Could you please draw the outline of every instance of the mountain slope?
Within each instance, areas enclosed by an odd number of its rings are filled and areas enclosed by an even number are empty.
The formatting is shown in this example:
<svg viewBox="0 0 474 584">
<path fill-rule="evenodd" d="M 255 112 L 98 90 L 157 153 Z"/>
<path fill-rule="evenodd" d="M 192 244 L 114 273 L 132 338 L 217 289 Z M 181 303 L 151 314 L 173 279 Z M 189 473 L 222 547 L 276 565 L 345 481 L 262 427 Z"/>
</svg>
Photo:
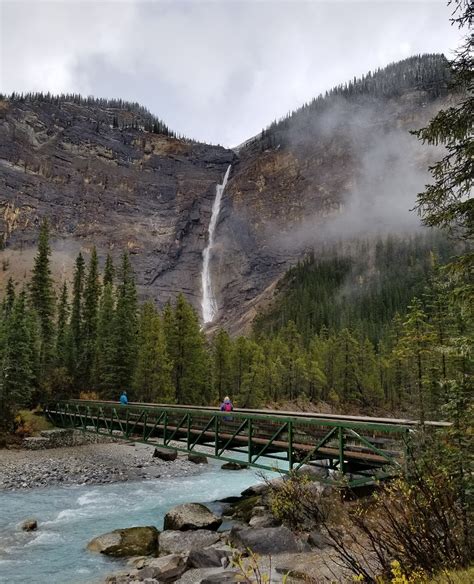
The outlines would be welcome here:
<svg viewBox="0 0 474 584">
<path fill-rule="evenodd" d="M 222 252 L 216 261 L 220 282 L 223 306 L 232 307 L 231 320 L 237 311 L 243 317 L 236 327 L 245 326 L 255 315 L 254 301 L 262 302 L 261 292 L 267 289 L 270 298 L 282 270 L 293 264 L 306 251 L 316 251 L 322 244 L 391 233 L 410 233 L 420 228 L 416 214 L 410 212 L 418 193 L 429 179 L 427 166 L 439 157 L 439 150 L 421 145 L 408 131 L 423 126 L 442 107 L 454 98 L 448 94 L 446 61 L 442 55 L 427 55 L 406 60 L 352 84 L 335 90 L 275 124 L 241 149 L 227 189 L 226 204 L 218 233 Z"/>
<path fill-rule="evenodd" d="M 55 271 L 64 271 L 67 278 L 74 257 L 81 248 L 88 250 L 95 243 L 101 256 L 110 250 L 116 256 L 128 249 L 134 256 L 133 263 L 144 295 L 158 297 L 162 303 L 181 289 L 199 302 L 201 254 L 205 241 L 215 186 L 234 157 L 233 153 L 222 148 L 177 139 L 142 112 L 114 106 L 100 100 L 91 103 L 33 98 L 29 100 L 4 100 L 0 102 L 0 223 L 5 261 L 10 261 L 10 269 L 3 272 L 3 277 L 12 274 L 21 280 L 31 261 L 32 251 L 42 219 L 46 217 L 50 220 L 53 237 L 53 262 Z M 152 124 L 160 133 L 145 131 L 143 126 Z"/>
<path fill-rule="evenodd" d="M 68 278 L 75 254 L 96 244 L 102 257 L 109 250 L 115 255 L 130 249 L 142 296 L 152 297 L 161 305 L 182 290 L 199 310 L 201 298 L 200 271 L 216 184 L 221 180 L 229 163 L 232 167 L 217 227 L 211 267 L 220 310 L 217 321 L 233 332 L 248 328 L 259 306 L 268 302 L 280 277 L 309 250 L 318 253 L 318 248 L 333 241 L 366 238 L 372 234 L 412 232 L 418 228 L 418 219 L 408 212 L 427 179 L 427 166 L 439 153 L 420 144 L 408 131 L 423 125 L 452 98 L 447 92 L 447 62 L 442 55 L 428 55 L 409 59 L 330 92 L 269 127 L 261 136 L 246 143 L 238 152 L 176 138 L 163 123 L 135 104 L 84 99 L 73 96 L 0 99 L 0 228 L 4 247 L 2 281 L 12 274 L 20 282 L 31 264 L 39 223 L 48 216 L 52 225 L 55 270 Z"/>
</svg>

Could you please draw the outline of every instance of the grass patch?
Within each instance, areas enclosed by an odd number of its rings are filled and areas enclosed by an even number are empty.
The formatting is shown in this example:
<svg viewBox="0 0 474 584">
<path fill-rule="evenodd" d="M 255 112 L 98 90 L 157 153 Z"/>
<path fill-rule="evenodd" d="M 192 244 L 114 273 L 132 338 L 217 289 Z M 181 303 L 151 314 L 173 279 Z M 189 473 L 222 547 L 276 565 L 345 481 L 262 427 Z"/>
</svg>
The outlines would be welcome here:
<svg viewBox="0 0 474 584">
<path fill-rule="evenodd" d="M 20 419 L 20 423 L 26 431 L 25 434 L 32 436 L 36 436 L 40 434 L 41 431 L 54 429 L 55 427 L 45 416 L 42 411 L 36 410 L 20 410 L 17 415 Z"/>
</svg>

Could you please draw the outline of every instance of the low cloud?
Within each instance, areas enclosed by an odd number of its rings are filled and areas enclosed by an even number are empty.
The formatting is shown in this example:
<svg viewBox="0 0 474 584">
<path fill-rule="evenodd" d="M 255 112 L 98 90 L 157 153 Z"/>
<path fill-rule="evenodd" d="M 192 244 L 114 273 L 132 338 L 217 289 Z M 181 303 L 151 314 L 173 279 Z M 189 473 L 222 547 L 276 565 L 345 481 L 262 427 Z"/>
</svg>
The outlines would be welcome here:
<svg viewBox="0 0 474 584">
<path fill-rule="evenodd" d="M 30 91 L 75 92 L 103 97 L 118 97 L 140 102 L 180 133 L 210 142 L 233 146 L 256 134 L 273 119 L 278 118 L 328 88 L 410 54 L 428 52 L 447 52 L 458 44 L 459 32 L 449 24 L 450 10 L 443 0 L 427 2 L 374 1 L 370 2 L 266 1 L 172 1 L 0 0 L 0 91 Z"/>
</svg>

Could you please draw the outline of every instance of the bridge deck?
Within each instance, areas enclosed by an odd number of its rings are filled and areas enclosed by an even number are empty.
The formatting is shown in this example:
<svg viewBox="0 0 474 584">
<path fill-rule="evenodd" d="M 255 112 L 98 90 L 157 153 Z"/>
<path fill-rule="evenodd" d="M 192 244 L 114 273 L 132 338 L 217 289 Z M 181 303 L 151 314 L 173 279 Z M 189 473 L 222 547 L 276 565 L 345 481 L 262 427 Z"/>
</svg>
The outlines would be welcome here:
<svg viewBox="0 0 474 584">
<path fill-rule="evenodd" d="M 264 410 L 236 410 L 231 413 L 217 411 L 213 408 L 133 403 L 123 407 L 115 402 L 72 400 L 47 404 L 46 413 L 56 425 L 73 427 L 130 440 L 149 443 L 188 452 L 200 447 L 207 447 L 206 454 L 223 460 L 241 462 L 244 453 L 246 465 L 273 471 L 276 466 L 282 472 L 289 472 L 308 464 L 344 475 L 349 485 L 362 484 L 397 474 L 403 467 L 408 436 L 418 425 L 417 421 L 353 416 L 340 416 L 295 412 L 283 412 Z M 429 422 L 429 427 L 442 428 L 448 424 L 441 422 Z"/>
</svg>

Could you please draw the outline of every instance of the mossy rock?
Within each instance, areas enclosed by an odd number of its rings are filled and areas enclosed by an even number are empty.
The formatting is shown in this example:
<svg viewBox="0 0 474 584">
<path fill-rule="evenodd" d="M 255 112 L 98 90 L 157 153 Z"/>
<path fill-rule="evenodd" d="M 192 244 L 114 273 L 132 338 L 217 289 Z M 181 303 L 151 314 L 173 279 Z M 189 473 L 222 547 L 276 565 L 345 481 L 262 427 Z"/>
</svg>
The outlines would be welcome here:
<svg viewBox="0 0 474 584">
<path fill-rule="evenodd" d="M 86 548 L 90 551 L 97 552 L 114 557 L 146 556 L 157 555 L 158 551 L 158 530 L 152 526 L 146 526 L 142 527 L 135 527 L 115 530 L 97 537 L 90 541 Z"/>
</svg>

